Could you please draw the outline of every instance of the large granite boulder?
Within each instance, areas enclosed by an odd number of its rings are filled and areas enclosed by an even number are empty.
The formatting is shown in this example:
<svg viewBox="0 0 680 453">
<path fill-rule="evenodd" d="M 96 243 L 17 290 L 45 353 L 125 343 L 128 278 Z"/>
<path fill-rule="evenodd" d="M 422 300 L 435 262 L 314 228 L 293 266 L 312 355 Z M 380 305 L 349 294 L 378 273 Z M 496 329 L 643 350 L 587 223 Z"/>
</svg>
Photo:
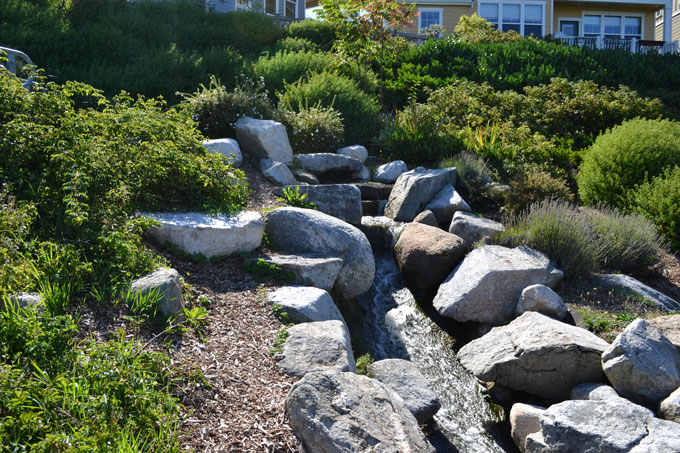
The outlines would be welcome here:
<svg viewBox="0 0 680 453">
<path fill-rule="evenodd" d="M 395 183 L 385 209 L 385 216 L 404 222 L 411 222 L 425 207 L 442 188 L 447 185 L 455 185 L 457 171 L 454 167 L 447 169 L 436 169 L 432 170 L 418 169 L 403 173 L 399 177 Z"/>
<path fill-rule="evenodd" d="M 314 204 L 319 211 L 340 219 L 344 221 L 355 225 L 361 223 L 362 212 L 361 195 L 360 191 L 356 186 L 349 184 L 329 184 L 325 185 L 311 185 L 287 186 L 286 189 L 293 190 L 298 190 L 301 195 L 306 195 L 308 201 Z M 276 194 L 280 194 L 278 190 Z"/>
<path fill-rule="evenodd" d="M 266 230 L 269 240 L 284 253 L 318 254 L 323 256 L 338 257 L 344 261 L 334 285 L 333 292 L 338 298 L 345 300 L 362 294 L 370 289 L 375 275 L 375 263 L 372 251 L 367 238 L 359 229 L 341 220 L 318 211 L 300 208 L 284 207 L 272 211 L 267 215 Z"/>
<path fill-rule="evenodd" d="M 235 124 L 235 130 L 236 138 L 242 149 L 244 151 L 253 155 L 259 159 L 269 159 L 286 164 L 291 163 L 293 158 L 293 152 L 289 142 L 287 132 L 284 125 L 276 121 L 255 119 L 250 117 L 242 117 Z"/>
<path fill-rule="evenodd" d="M 497 222 L 473 214 L 468 212 L 458 211 L 453 216 L 449 229 L 449 232 L 461 237 L 469 247 L 481 240 L 492 236 L 505 230 L 503 225 Z"/>
<path fill-rule="evenodd" d="M 453 185 L 447 184 L 442 188 L 426 206 L 425 209 L 433 212 L 439 224 L 445 226 L 450 224 L 455 213 L 460 211 L 469 212 L 472 210 L 468 204 L 455 189 Z"/>
<path fill-rule="evenodd" d="M 466 251 L 466 247 L 463 240 L 456 236 L 435 227 L 414 222 L 408 224 L 402 233 L 394 248 L 395 259 L 400 270 L 409 283 L 421 289 L 427 289 L 436 288 L 462 259 Z"/>
<path fill-rule="evenodd" d="M 393 184 L 397 180 L 400 175 L 408 170 L 408 169 L 404 161 L 398 160 L 389 163 L 378 166 L 375 171 L 373 177 L 373 181 L 381 183 L 389 184 Z"/>
<path fill-rule="evenodd" d="M 680 316 L 674 315 L 668 315 L 666 316 L 661 316 L 646 320 L 650 325 L 656 328 L 670 341 L 674 344 L 680 352 Z"/>
<path fill-rule="evenodd" d="M 258 212 L 243 211 L 234 216 L 220 215 L 212 216 L 208 214 L 198 213 L 141 213 L 142 216 L 151 218 L 159 222 L 159 226 L 151 228 L 148 232 L 153 238 L 161 244 L 169 243 L 178 248 L 183 252 L 190 255 L 198 254 L 208 258 L 233 254 L 251 252 L 261 244 L 265 224 Z"/>
<path fill-rule="evenodd" d="M 654 418 L 653 413 L 645 408 L 627 401 L 589 400 L 563 402 L 550 407 L 542 413 L 540 418 L 541 430 L 528 436 L 526 440 L 526 453 L 588 452 L 615 453 L 631 452 L 642 453 L 680 451 L 680 424 Z"/>
<path fill-rule="evenodd" d="M 292 255 L 277 255 L 263 258 L 264 260 L 280 267 L 285 271 L 294 274 L 293 284 L 318 288 L 329 292 L 333 287 L 340 271 L 343 266 L 343 259 L 335 257 L 325 257 L 309 255 L 304 256 Z"/>
<path fill-rule="evenodd" d="M 535 311 L 560 320 L 564 319 L 568 313 L 568 308 L 560 296 L 550 288 L 544 285 L 537 284 L 526 287 L 521 293 L 519 301 L 516 308 L 517 317 L 527 311 Z"/>
<path fill-rule="evenodd" d="M 351 145 L 353 146 L 348 146 L 340 148 L 335 152 L 338 154 L 344 155 L 355 159 L 359 161 L 363 164 L 368 157 L 368 153 L 367 149 L 363 146 L 359 145 Z"/>
<path fill-rule="evenodd" d="M 296 286 L 284 286 L 269 294 L 268 299 L 271 304 L 280 306 L 282 310 L 287 313 L 291 321 L 297 323 L 302 323 L 335 320 L 342 321 L 344 324 L 344 319 L 328 292 L 324 290 L 312 287 Z"/>
<path fill-rule="evenodd" d="M 420 429 L 416 420 L 404 404 L 401 398 L 378 381 L 361 375 L 334 371 L 309 373 L 294 385 L 285 400 L 285 412 L 291 426 L 307 451 L 317 453 L 395 452 L 404 453 L 433 453 L 434 449 L 428 442 Z"/>
<path fill-rule="evenodd" d="M 489 245 L 473 250 L 446 279 L 440 287 L 433 304 L 440 314 L 461 321 L 473 321 L 493 325 L 501 325 L 514 317 L 518 299 L 523 289 L 533 284 L 552 286 L 560 280 L 563 274 L 560 270 L 556 269 L 547 256 L 542 253 L 526 247 L 520 247 L 512 249 L 494 245 Z"/>
<path fill-rule="evenodd" d="M 607 377 L 613 386 L 620 395 L 639 404 L 654 407 L 661 401 L 680 386 L 680 354 L 673 344 L 661 334 L 659 330 L 651 326 L 644 319 L 636 319 L 620 334 L 602 356 L 602 367 Z"/>
<path fill-rule="evenodd" d="M 527 436 L 535 432 L 539 432 L 541 428 L 540 421 L 541 415 L 546 411 L 544 407 L 520 403 L 514 403 L 510 411 L 509 418 L 509 422 L 511 426 L 511 436 L 515 444 L 518 448 L 520 452 L 524 453 L 526 440 Z"/>
<path fill-rule="evenodd" d="M 331 153 L 315 153 L 311 154 L 299 154 L 294 157 L 301 168 L 318 176 L 327 173 L 356 173 L 362 170 L 363 164 L 358 160 L 344 155 Z"/>
<path fill-rule="evenodd" d="M 570 390 L 578 383 L 603 381 L 603 375 L 599 358 L 609 345 L 603 340 L 586 330 L 566 324 L 535 312 L 527 312 L 505 326 L 494 328 L 484 336 L 469 343 L 459 350 L 458 357 L 462 365 L 482 381 L 498 383 L 515 390 L 519 390 L 552 400 L 562 400 L 568 398 Z"/>
<path fill-rule="evenodd" d="M 285 186 L 297 184 L 297 181 L 294 175 L 288 167 L 288 166 L 280 162 L 277 162 L 270 159 L 263 159 L 261 162 L 261 166 L 264 177 L 273 184 L 280 186 Z"/>
<path fill-rule="evenodd" d="M 203 141 L 202 144 L 209 152 L 216 154 L 220 154 L 226 157 L 229 163 L 234 167 L 240 167 L 243 162 L 243 157 L 238 142 L 231 138 L 223 138 L 221 139 L 215 139 Z"/>
<path fill-rule="evenodd" d="M 348 328 L 343 321 L 335 320 L 330 321 L 310 322 L 294 325 L 287 329 L 288 333 L 278 364 L 285 373 L 291 376 L 301 377 L 310 372 L 331 370 L 346 371 L 356 373 L 356 365 L 352 350 Z"/>
<path fill-rule="evenodd" d="M 179 273 L 175 269 L 169 268 L 162 268 L 152 273 L 132 281 L 129 291 L 131 297 L 137 297 L 137 295 L 144 297 L 153 293 L 155 293 L 157 313 L 166 318 L 172 315 L 182 316 L 184 305 Z"/>
<path fill-rule="evenodd" d="M 680 302 L 648 286 L 632 277 L 622 274 L 604 274 L 597 277 L 597 286 L 606 289 L 611 289 L 620 293 L 634 295 L 645 299 L 659 309 L 668 312 L 680 312 Z"/>
<path fill-rule="evenodd" d="M 423 423 L 433 417 L 440 407 L 440 403 L 438 397 L 432 390 L 426 378 L 421 374 L 416 365 L 409 361 L 401 359 L 387 359 L 373 362 L 368 368 L 368 376 L 376 379 L 402 398 L 406 406 L 419 423 Z"/>
</svg>

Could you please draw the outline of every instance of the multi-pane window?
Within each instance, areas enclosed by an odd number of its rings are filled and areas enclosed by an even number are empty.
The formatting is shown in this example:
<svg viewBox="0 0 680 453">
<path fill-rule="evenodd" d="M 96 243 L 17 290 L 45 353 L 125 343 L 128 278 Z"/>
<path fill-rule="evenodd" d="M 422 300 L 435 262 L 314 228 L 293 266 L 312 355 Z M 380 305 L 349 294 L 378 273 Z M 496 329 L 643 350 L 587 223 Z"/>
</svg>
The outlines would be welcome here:
<svg viewBox="0 0 680 453">
<path fill-rule="evenodd" d="M 424 9 L 419 9 L 419 28 L 421 29 L 426 28 L 432 25 L 442 25 L 442 11 L 439 9 L 426 9 L 422 8 Z"/>
<path fill-rule="evenodd" d="M 624 22 L 624 37 L 627 39 L 634 38 L 641 39 L 642 35 L 642 17 L 625 17 Z"/>
<path fill-rule="evenodd" d="M 622 16 L 604 15 L 585 14 L 583 20 L 584 36 L 591 37 L 596 37 L 600 36 L 609 39 L 629 39 L 634 38 L 641 39 L 642 35 L 642 17 L 638 16 Z"/>
<path fill-rule="evenodd" d="M 584 30 L 584 36 L 589 37 L 595 37 L 600 36 L 601 32 L 601 16 L 597 15 L 598 16 L 592 15 L 584 15 L 584 22 L 583 26 Z"/>
<path fill-rule="evenodd" d="M 496 28 L 500 29 L 505 32 L 512 30 L 525 36 L 533 35 L 538 36 L 543 36 L 543 22 L 544 24 L 543 10 L 544 6 L 540 4 L 512 3 L 489 3 L 479 3 L 479 15 L 488 21 Z"/>
<path fill-rule="evenodd" d="M 296 17 L 296 1 L 294 0 L 285 0 L 285 17 Z"/>
</svg>

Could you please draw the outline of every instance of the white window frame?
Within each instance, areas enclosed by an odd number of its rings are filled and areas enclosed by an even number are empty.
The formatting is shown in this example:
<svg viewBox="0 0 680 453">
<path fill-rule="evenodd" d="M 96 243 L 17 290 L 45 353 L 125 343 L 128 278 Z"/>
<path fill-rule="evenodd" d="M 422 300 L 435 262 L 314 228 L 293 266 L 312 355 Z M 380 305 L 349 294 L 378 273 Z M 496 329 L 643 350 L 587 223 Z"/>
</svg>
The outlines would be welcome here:
<svg viewBox="0 0 680 453">
<path fill-rule="evenodd" d="M 418 31 L 419 31 L 425 27 L 422 27 L 421 14 L 419 13 L 426 12 L 438 12 L 439 14 L 439 24 L 437 25 L 443 26 L 443 8 L 423 7 L 418 7 L 417 10 L 419 14 L 418 17 Z"/>
<path fill-rule="evenodd" d="M 558 17 L 557 26 L 557 32 L 560 32 L 560 23 L 561 21 L 565 21 L 578 22 L 579 24 L 579 36 L 576 37 L 582 37 L 583 35 L 583 22 L 582 18 L 578 17 Z"/>
<path fill-rule="evenodd" d="M 621 18 L 621 34 L 619 39 L 625 39 L 626 34 L 625 31 L 625 17 L 635 17 L 640 18 L 641 22 L 640 39 L 644 39 L 645 33 L 645 13 L 612 12 L 594 11 L 585 11 L 581 14 L 584 21 L 585 16 L 600 16 L 601 18 L 600 38 L 604 39 L 605 35 L 604 30 L 604 16 L 617 16 Z M 580 34 L 584 35 L 584 30 L 582 30 Z"/>
<path fill-rule="evenodd" d="M 520 35 L 524 36 L 525 18 L 525 14 L 524 10 L 526 5 L 538 6 L 542 7 L 541 27 L 542 31 L 542 36 L 546 35 L 546 1 L 523 1 L 511 0 L 507 1 L 501 0 L 490 0 L 492 1 L 477 0 L 477 15 L 481 18 L 481 4 L 484 3 L 498 4 L 498 24 L 495 24 L 499 30 L 502 30 L 503 24 L 503 4 L 518 4 L 521 6 L 520 15 Z M 537 24 L 528 24 L 531 25 L 539 25 Z"/>
<path fill-rule="evenodd" d="M 283 15 L 284 17 L 288 17 L 297 18 L 298 10 L 298 0 L 283 0 Z M 294 12 L 293 16 L 286 16 L 287 8 L 287 2 L 291 2 L 295 4 L 295 6 L 293 12 Z"/>
</svg>

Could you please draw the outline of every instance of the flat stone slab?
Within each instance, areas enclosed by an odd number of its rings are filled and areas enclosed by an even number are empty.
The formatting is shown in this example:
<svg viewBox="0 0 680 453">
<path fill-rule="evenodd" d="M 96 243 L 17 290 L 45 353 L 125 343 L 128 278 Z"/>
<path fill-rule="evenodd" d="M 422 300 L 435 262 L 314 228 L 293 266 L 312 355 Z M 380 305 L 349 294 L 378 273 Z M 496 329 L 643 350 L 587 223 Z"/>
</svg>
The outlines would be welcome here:
<svg viewBox="0 0 680 453">
<path fill-rule="evenodd" d="M 344 322 L 344 319 L 328 292 L 324 290 L 312 287 L 296 286 L 284 286 L 269 294 L 268 298 L 270 303 L 280 306 L 282 310 L 288 314 L 291 320 L 296 323 L 303 323 L 336 320 Z"/>
<path fill-rule="evenodd" d="M 294 385 L 286 398 L 285 405 L 285 413 L 293 430 L 309 453 L 356 453 L 360 452 L 391 453 L 434 453 L 434 449 L 426 439 L 416 420 L 404 404 L 402 399 L 377 380 L 351 373 L 331 371 L 309 373 Z"/>
<path fill-rule="evenodd" d="M 312 154 L 297 154 L 295 158 L 300 167 L 318 176 L 331 172 L 344 172 L 353 173 L 360 172 L 363 166 L 362 162 L 354 158 L 339 154 L 329 153 L 316 153 Z"/>
<path fill-rule="evenodd" d="M 396 181 L 392 190 L 385 209 L 385 216 L 404 222 L 411 222 L 439 192 L 446 185 L 455 185 L 457 172 L 456 168 L 427 170 L 421 168 L 402 173 Z"/>
<path fill-rule="evenodd" d="M 494 328 L 484 336 L 469 343 L 459 350 L 458 357 L 460 363 L 482 381 L 498 383 L 515 390 L 519 390 L 552 400 L 558 401 L 568 398 L 570 391 L 575 385 L 586 382 L 601 382 L 604 377 L 599 359 L 609 345 L 603 340 L 587 330 L 566 324 L 535 312 L 527 312 L 505 326 Z"/>
<path fill-rule="evenodd" d="M 597 285 L 603 288 L 616 290 L 624 293 L 637 295 L 651 302 L 659 309 L 669 312 L 680 312 L 680 302 L 650 287 L 630 276 L 622 274 L 604 274 L 597 277 Z"/>
<path fill-rule="evenodd" d="M 362 214 L 361 193 L 359 189 L 353 185 L 349 184 L 325 184 L 321 185 L 287 185 L 285 189 L 297 191 L 302 195 L 306 195 L 308 201 L 314 204 L 319 211 L 340 219 L 351 224 L 355 225 L 360 223 Z M 280 189 L 276 191 L 276 195 L 282 195 L 284 190 Z"/>
<path fill-rule="evenodd" d="M 306 256 L 289 255 L 277 255 L 273 256 L 265 257 L 263 259 L 280 267 L 285 271 L 293 273 L 296 276 L 292 283 L 298 285 L 314 287 L 327 291 L 331 290 L 343 265 L 343 259 L 334 257 Z"/>
<path fill-rule="evenodd" d="M 261 244 L 265 224 L 259 212 L 243 211 L 233 216 L 221 215 L 213 216 L 201 213 L 141 213 L 140 215 L 154 219 L 161 224 L 157 227 L 151 228 L 148 232 L 153 238 L 161 244 L 168 242 L 189 255 L 199 254 L 207 258 L 250 252 Z"/>
<path fill-rule="evenodd" d="M 440 403 L 438 397 L 431 388 L 426 378 L 421 374 L 416 365 L 409 361 L 400 359 L 387 359 L 372 363 L 368 368 L 368 376 L 376 379 L 381 382 L 388 388 L 393 391 L 403 399 L 406 406 L 419 423 L 423 423 L 433 417 L 440 408 Z"/>
<path fill-rule="evenodd" d="M 243 157 L 238 142 L 231 138 L 223 138 L 221 139 L 216 139 L 204 141 L 201 144 L 210 152 L 216 154 L 220 154 L 226 157 L 229 163 L 234 167 L 240 167 L 243 162 Z"/>
<path fill-rule="evenodd" d="M 301 377 L 310 372 L 331 370 L 356 372 L 356 367 L 349 336 L 348 330 L 344 322 L 336 320 L 318 322 L 308 322 L 296 325 L 288 328 L 288 336 L 283 347 L 283 351 L 278 363 L 283 372 L 291 376 Z"/>
</svg>

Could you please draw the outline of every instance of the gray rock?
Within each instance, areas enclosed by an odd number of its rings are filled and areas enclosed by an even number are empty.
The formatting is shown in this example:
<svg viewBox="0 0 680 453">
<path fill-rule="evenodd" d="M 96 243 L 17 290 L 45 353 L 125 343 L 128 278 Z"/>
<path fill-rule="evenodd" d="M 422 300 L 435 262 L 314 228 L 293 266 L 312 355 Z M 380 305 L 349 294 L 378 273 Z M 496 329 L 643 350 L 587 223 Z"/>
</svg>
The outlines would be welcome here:
<svg viewBox="0 0 680 453">
<path fill-rule="evenodd" d="M 339 299 L 346 300 L 368 291 L 372 284 L 375 273 L 375 262 L 369 242 L 365 235 L 355 227 L 341 220 L 318 211 L 298 208 L 284 207 L 272 211 L 267 215 L 266 230 L 269 238 L 284 253 L 304 254 L 310 253 L 343 259 L 343 266 L 339 273 L 332 290 Z"/>
<path fill-rule="evenodd" d="M 348 330 L 344 322 L 336 320 L 317 322 L 308 322 L 292 326 L 287 329 L 288 333 L 278 364 L 285 373 L 291 376 L 301 377 L 308 373 L 318 371 L 335 370 L 356 373 L 356 366 L 351 346 Z"/>
<path fill-rule="evenodd" d="M 284 271 L 293 273 L 295 277 L 292 283 L 298 285 L 309 286 L 321 289 L 327 291 L 331 290 L 343 265 L 343 259 L 335 257 L 284 255 L 277 255 L 263 258 L 264 260 L 272 263 L 282 268 Z"/>
<path fill-rule="evenodd" d="M 597 277 L 597 285 L 602 288 L 611 289 L 626 294 L 635 295 L 639 296 L 652 303 L 659 309 L 669 312 L 680 312 L 680 302 L 679 302 L 656 290 L 629 276 L 621 274 L 605 274 Z"/>
<path fill-rule="evenodd" d="M 302 183 L 306 183 L 312 185 L 316 185 L 320 183 L 319 179 L 312 173 L 307 171 L 302 170 L 298 170 L 293 172 L 295 177 L 298 181 Z"/>
<path fill-rule="evenodd" d="M 318 176 L 330 172 L 339 172 L 356 173 L 362 170 L 362 163 L 358 160 L 344 155 L 329 153 L 316 153 L 312 154 L 299 154 L 295 156 L 297 162 L 301 168 Z"/>
<path fill-rule="evenodd" d="M 439 224 L 433 212 L 429 210 L 425 210 L 419 214 L 414 218 L 413 222 L 428 225 L 434 227 L 439 228 Z"/>
<path fill-rule="evenodd" d="M 235 130 L 236 138 L 243 151 L 251 154 L 260 159 L 269 159 L 286 164 L 291 163 L 293 158 L 293 152 L 289 142 L 287 133 L 284 125 L 278 122 L 269 120 L 261 120 L 248 117 L 242 117 L 235 124 Z"/>
<path fill-rule="evenodd" d="M 286 165 L 282 163 L 278 162 L 273 162 L 271 166 L 263 171 L 264 177 L 270 182 L 276 185 L 283 186 L 293 185 L 297 182 L 294 175 Z"/>
<path fill-rule="evenodd" d="M 360 189 L 362 200 L 386 200 L 389 196 L 393 186 L 388 184 L 377 183 L 373 182 L 374 183 L 359 183 L 353 184 Z"/>
<path fill-rule="evenodd" d="M 568 313 L 568 308 L 560 296 L 550 288 L 544 285 L 537 284 L 526 287 L 522 292 L 516 308 L 517 317 L 527 311 L 535 311 L 560 320 L 564 319 Z"/>
<path fill-rule="evenodd" d="M 204 141 L 202 144 L 210 153 L 220 154 L 226 157 L 228 161 L 232 166 L 237 168 L 241 166 L 243 162 L 242 154 L 238 143 L 236 140 L 229 138 L 224 138 L 220 139 L 216 139 Z"/>
<path fill-rule="evenodd" d="M 388 184 L 393 184 L 397 180 L 400 175 L 408 170 L 406 165 L 402 160 L 398 160 L 385 164 L 381 165 L 377 167 L 374 173 L 373 180 L 376 182 Z"/>
<path fill-rule="evenodd" d="M 569 396 L 569 392 L 575 385 L 586 382 L 602 382 L 603 376 L 599 357 L 608 346 L 606 342 L 586 330 L 563 323 L 535 312 L 527 312 L 506 326 L 493 328 L 488 334 L 465 345 L 457 354 L 462 365 L 482 381 L 495 382 L 513 389 L 522 391 L 553 400 L 563 400 Z"/>
<path fill-rule="evenodd" d="M 541 428 L 540 421 L 540 416 L 546 411 L 544 407 L 520 403 L 516 403 L 511 408 L 509 416 L 509 420 L 511 427 L 511 436 L 515 444 L 522 453 L 525 451 L 525 445 L 527 436 L 533 433 L 539 432 Z"/>
<path fill-rule="evenodd" d="M 431 453 L 435 451 L 427 441 L 416 420 L 406 407 L 400 397 L 376 380 L 363 376 L 350 373 L 327 372 L 308 374 L 294 385 L 285 400 L 285 413 L 293 430 L 307 451 L 317 453 L 395 452 L 406 453 Z"/>
<path fill-rule="evenodd" d="M 600 383 L 585 383 L 575 386 L 570 393 L 570 399 L 575 400 L 603 400 L 615 402 L 623 402 L 627 401 L 619 395 L 613 387 Z"/>
<path fill-rule="evenodd" d="M 324 290 L 312 287 L 296 286 L 284 286 L 269 294 L 269 302 L 275 305 L 279 305 L 289 316 L 292 322 L 299 323 L 303 323 L 336 320 L 344 322 L 344 319 L 328 292 Z"/>
<path fill-rule="evenodd" d="M 407 224 L 402 223 L 383 216 L 363 216 L 361 223 L 358 227 L 366 236 L 374 252 L 391 252 Z"/>
<path fill-rule="evenodd" d="M 466 251 L 466 247 L 463 240 L 454 235 L 432 226 L 414 222 L 408 224 L 404 230 L 394 248 L 394 255 L 398 266 L 407 281 L 418 288 L 425 289 L 436 288 L 462 259 Z"/>
<path fill-rule="evenodd" d="M 403 173 L 399 177 L 395 183 L 387 203 L 385 210 L 385 215 L 398 221 L 411 222 L 425 207 L 440 190 L 447 184 L 455 185 L 457 171 L 454 167 L 449 169 L 419 170 L 418 169 Z"/>
<path fill-rule="evenodd" d="M 365 182 L 369 182 L 370 180 L 370 172 L 366 166 L 362 165 L 362 169 L 358 172 L 352 173 L 351 178 L 354 181 Z"/>
<path fill-rule="evenodd" d="M 654 418 L 647 426 L 648 433 L 636 447 L 629 451 L 632 453 L 651 453 L 680 452 L 680 424 L 671 421 L 658 419 Z"/>
<path fill-rule="evenodd" d="M 659 408 L 659 416 L 664 419 L 675 422 L 680 422 L 680 388 L 678 388 L 660 403 Z"/>
<path fill-rule="evenodd" d="M 670 315 L 666 316 L 662 316 L 646 320 L 650 325 L 660 330 L 663 335 L 676 346 L 676 347 L 680 352 L 680 316 L 674 315 Z"/>
<path fill-rule="evenodd" d="M 152 273 L 137 279 L 132 282 L 129 292 L 133 295 L 139 294 L 145 296 L 154 291 L 157 295 L 158 299 L 156 304 L 158 312 L 161 316 L 166 318 L 172 315 L 182 315 L 184 306 L 179 273 L 174 269 L 162 268 Z"/>
<path fill-rule="evenodd" d="M 657 404 L 680 386 L 680 354 L 673 344 L 661 334 L 659 330 L 651 326 L 644 319 L 636 319 L 620 334 L 602 356 L 602 367 L 607 377 L 613 386 L 620 395 L 637 403 L 655 408 Z"/>
<path fill-rule="evenodd" d="M 449 232 L 457 235 L 463 239 L 469 247 L 483 239 L 494 236 L 496 234 L 505 230 L 504 226 L 497 222 L 477 216 L 471 213 L 461 211 L 457 211 L 454 215 L 449 228 Z"/>
<path fill-rule="evenodd" d="M 244 211 L 232 216 L 220 215 L 213 216 L 201 213 L 143 213 L 139 215 L 157 220 L 161 225 L 150 229 L 148 233 L 161 244 L 168 242 L 188 254 L 199 254 L 208 258 L 252 251 L 261 244 L 264 228 L 264 222 L 258 212 Z"/>
<path fill-rule="evenodd" d="M 523 289 L 532 284 L 541 284 L 552 287 L 563 275 L 543 253 L 524 247 L 513 249 L 492 245 L 474 249 L 447 278 L 440 287 L 433 304 L 440 314 L 461 321 L 473 321 L 493 325 L 500 325 L 514 317 L 518 299 Z"/>
<path fill-rule="evenodd" d="M 393 391 L 402 398 L 406 406 L 419 423 L 423 423 L 433 417 L 441 406 L 438 397 L 432 390 L 426 379 L 412 362 L 400 359 L 387 359 L 375 362 L 368 367 L 368 375 L 383 383 L 387 388 Z"/>
<path fill-rule="evenodd" d="M 368 157 L 368 153 L 367 149 L 363 146 L 359 145 L 351 145 L 353 146 L 348 146 L 338 149 L 335 153 L 350 157 L 360 161 L 363 165 Z"/>
<path fill-rule="evenodd" d="M 44 303 L 42 295 L 40 293 L 28 292 L 21 292 L 14 294 L 10 295 L 7 300 L 11 303 L 14 309 L 18 307 L 23 309 L 34 308 L 40 310 L 44 308 Z M 3 301 L 0 297 L 0 305 L 4 305 Z"/>
<path fill-rule="evenodd" d="M 355 225 L 360 223 L 362 214 L 361 194 L 359 189 L 353 185 L 349 184 L 325 184 L 323 185 L 289 186 L 285 188 L 295 190 L 298 188 L 300 195 L 306 194 L 308 201 L 313 203 L 319 211 Z M 278 195 L 282 194 L 277 191 Z"/>
<path fill-rule="evenodd" d="M 453 185 L 447 184 L 442 188 L 426 206 L 425 209 L 432 211 L 435 215 L 440 225 L 449 225 L 452 220 L 454 214 L 459 211 L 470 212 L 471 208 L 455 189 Z"/>
</svg>

